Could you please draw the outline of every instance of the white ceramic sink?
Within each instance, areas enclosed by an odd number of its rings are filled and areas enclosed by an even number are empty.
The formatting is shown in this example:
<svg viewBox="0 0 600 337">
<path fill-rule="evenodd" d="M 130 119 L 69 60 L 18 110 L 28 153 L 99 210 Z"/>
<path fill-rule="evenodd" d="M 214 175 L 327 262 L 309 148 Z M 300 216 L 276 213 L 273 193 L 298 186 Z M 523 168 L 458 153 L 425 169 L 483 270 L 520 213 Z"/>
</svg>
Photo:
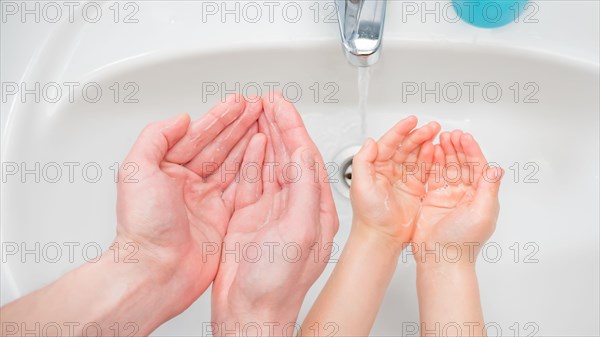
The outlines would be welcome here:
<svg viewBox="0 0 600 337">
<path fill-rule="evenodd" d="M 127 1 L 135 7 L 120 7 L 121 21 L 115 23 L 113 2 L 102 3 L 105 15 L 98 23 L 89 23 L 76 16 L 73 23 L 21 22 L 20 15 L 10 16 L 1 26 L 1 83 L 58 83 L 63 91 L 60 102 L 22 100 L 15 94 L 1 104 L 3 174 L 14 163 L 32 169 L 39 162 L 40 183 L 30 173 L 23 184 L 19 172 L 2 182 L 0 239 L 3 249 L 16 243 L 32 250 L 39 241 L 39 263 L 33 254 L 2 255 L 0 304 L 50 283 L 96 254 L 95 248 L 106 249 L 115 234 L 115 204 L 114 163 L 123 159 L 143 125 L 186 111 L 197 118 L 222 97 L 222 87 L 232 90 L 238 87 L 253 95 L 258 85 L 266 95 L 269 86 L 287 90 L 288 97 L 294 100 L 297 87 L 303 91 L 297 105 L 311 134 L 327 160 L 332 161 L 345 149 L 359 142 L 357 69 L 347 64 L 341 51 L 337 23 L 330 20 L 332 12 L 326 1 L 280 1 L 273 21 L 266 15 L 258 22 L 222 20 L 220 15 L 202 16 L 209 1 Z M 501 193 L 502 209 L 497 229 L 478 264 L 483 304 L 489 336 L 600 336 L 600 280 L 599 179 L 600 3 L 593 1 L 534 1 L 518 23 L 489 31 L 426 13 L 437 4 L 443 9 L 450 5 L 446 0 L 419 2 L 389 0 L 382 60 L 370 70 L 367 128 L 369 136 L 378 137 L 400 118 L 414 113 L 422 122 L 438 120 L 447 131 L 458 127 L 476 135 L 490 161 L 499 162 L 507 171 Z M 400 263 L 371 335 L 376 336 L 416 335 L 411 332 L 418 321 L 414 263 L 408 254 Z M 188 310 L 156 331 L 155 336 L 203 336 L 203 323 L 210 320 L 209 291 Z M 340 249 L 349 235 L 350 202 L 334 187 L 341 224 L 336 240 Z M 282 20 L 280 10 L 286 2 L 301 6 L 303 15 L 297 23 Z M 308 294 L 300 319 L 305 315 L 332 270 L 333 262 Z M 81 86 L 97 83 L 104 93 L 99 101 L 91 104 L 95 89 L 90 88 L 88 97 L 81 97 Z M 70 103 L 65 82 L 78 82 L 75 98 Z M 122 22 L 133 8 L 136 24 Z M 78 242 L 70 262 L 68 245 Z M 96 167 L 102 169 L 102 176 L 94 183 Z M 53 263 L 56 244 L 62 255 Z M 72 184 L 69 180 L 70 163 L 74 163 Z M 53 183 L 57 166 L 63 175 Z"/>
<path fill-rule="evenodd" d="M 508 171 L 501 192 L 502 211 L 491 248 L 478 264 L 485 318 L 505 335 L 598 335 L 599 299 L 599 148 L 599 70 L 597 65 L 522 50 L 455 43 L 391 41 L 386 42 L 382 61 L 372 68 L 367 122 L 369 136 L 378 137 L 396 121 L 412 113 L 422 121 L 438 120 L 447 131 L 458 127 L 476 135 L 490 161 L 498 162 Z M 5 136 L 4 161 L 28 164 L 58 162 L 64 173 L 56 184 L 47 181 L 54 171 L 37 184 L 30 175 L 25 184 L 11 175 L 2 190 L 2 233 L 4 242 L 26 242 L 31 248 L 35 243 L 96 242 L 106 249 L 115 231 L 115 192 L 113 163 L 121 161 L 144 125 L 185 111 L 197 118 L 220 99 L 220 93 L 211 96 L 205 91 L 223 83 L 234 89 L 236 84 L 254 94 L 257 83 L 266 95 L 270 81 L 289 87 L 288 97 L 294 98 L 296 87 L 304 92 L 297 104 L 308 129 L 327 160 L 332 161 L 341 150 L 359 142 L 357 69 L 343 62 L 338 43 L 308 42 L 269 47 L 229 49 L 218 52 L 188 51 L 184 53 L 142 56 L 109 66 L 88 75 L 82 82 L 97 82 L 106 92 L 98 103 L 88 103 L 78 94 L 72 103 L 65 101 L 53 104 L 16 104 Z M 414 261 L 408 255 L 399 266 L 373 331 L 373 336 L 390 336 L 410 332 L 408 325 L 418 322 Z M 75 249 L 73 264 L 64 256 L 55 264 L 43 258 L 38 263 L 8 256 L 7 269 L 20 295 L 45 285 L 84 261 L 81 246 Z M 199 335 L 202 331 L 202 322 L 210 321 L 209 293 L 205 294 L 185 313 L 162 326 L 154 335 Z M 351 211 L 348 199 L 335 192 L 341 224 L 337 242 L 341 248 L 349 233 Z M 134 82 L 140 90 L 131 97 L 139 103 L 122 103 L 123 94 L 134 92 L 134 86 L 120 91 L 119 103 L 114 103 L 110 85 Z M 87 163 L 98 163 L 103 175 L 96 184 L 83 180 L 81 167 Z M 305 314 L 332 270 L 332 263 L 308 294 L 301 316 Z M 421 98 L 422 83 L 431 90 L 439 82 L 439 104 L 432 93 Z M 75 183 L 69 183 L 67 162 L 80 162 L 74 171 Z M 456 88 L 462 89 L 462 98 L 456 99 Z M 497 86 L 504 93 L 495 101 Z M 475 89 L 469 98 L 469 85 Z M 88 256 L 95 254 L 92 246 Z"/>
</svg>

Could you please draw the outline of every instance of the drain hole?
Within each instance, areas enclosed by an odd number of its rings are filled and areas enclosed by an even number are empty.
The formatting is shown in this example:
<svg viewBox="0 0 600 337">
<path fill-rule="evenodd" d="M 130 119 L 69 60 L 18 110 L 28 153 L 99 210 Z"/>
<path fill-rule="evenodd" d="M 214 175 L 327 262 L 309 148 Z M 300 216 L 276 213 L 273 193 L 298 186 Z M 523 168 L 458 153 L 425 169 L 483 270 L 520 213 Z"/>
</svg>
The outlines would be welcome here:
<svg viewBox="0 0 600 337">
<path fill-rule="evenodd" d="M 344 165 L 342 168 L 341 172 L 343 176 L 342 180 L 348 189 L 350 187 L 352 180 L 352 161 L 353 157 L 349 158 L 345 163 L 344 161 Z"/>
<path fill-rule="evenodd" d="M 337 181 L 334 185 L 338 192 L 345 197 L 349 198 L 350 187 L 352 182 L 353 175 L 352 168 L 352 164 L 353 158 L 360 148 L 359 146 L 353 146 L 344 149 L 336 156 L 334 160 L 337 164 L 339 169 L 336 174 L 336 181 Z"/>
</svg>

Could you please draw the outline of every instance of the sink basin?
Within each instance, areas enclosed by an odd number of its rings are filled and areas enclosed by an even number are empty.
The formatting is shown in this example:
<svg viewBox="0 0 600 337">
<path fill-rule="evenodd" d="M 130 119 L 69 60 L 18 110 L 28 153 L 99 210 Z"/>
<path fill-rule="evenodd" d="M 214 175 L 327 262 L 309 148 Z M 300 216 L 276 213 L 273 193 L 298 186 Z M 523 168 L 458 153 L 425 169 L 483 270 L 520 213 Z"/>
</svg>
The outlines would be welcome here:
<svg viewBox="0 0 600 337">
<path fill-rule="evenodd" d="M 497 229 L 478 264 L 484 313 L 493 336 L 494 329 L 504 335 L 598 335 L 599 299 L 599 143 L 599 66 L 592 64 L 524 50 L 455 43 L 398 42 L 387 40 L 381 61 L 371 69 L 366 132 L 376 139 L 395 122 L 408 115 L 417 115 L 422 123 L 437 119 L 447 131 L 458 127 L 472 133 L 479 140 L 489 160 L 501 164 L 507 171 L 501 192 L 502 209 Z M 19 255 L 7 256 L 7 270 L 20 295 L 43 286 L 96 255 L 96 247 L 108 248 L 115 231 L 115 204 L 114 163 L 123 159 L 143 125 L 185 111 L 198 118 L 228 90 L 239 90 L 247 94 L 266 94 L 272 86 L 296 103 L 310 133 L 331 166 L 332 180 L 342 185 L 334 160 L 343 149 L 360 143 L 358 101 L 357 69 L 341 61 L 342 56 L 337 43 L 310 42 L 270 48 L 241 48 L 207 53 L 199 50 L 176 54 L 149 54 L 108 66 L 79 81 L 99 84 L 104 94 L 95 104 L 78 90 L 72 102 L 15 105 L 4 144 L 4 161 L 34 166 L 40 162 L 41 180 L 38 184 L 30 174 L 23 184 L 19 175 L 8 176 L 2 192 L 2 233 L 4 242 L 24 242 L 29 248 L 54 242 L 62 246 L 63 255 L 54 263 L 50 251 L 37 262 L 29 255 L 23 264 Z M 411 255 L 403 255 L 372 333 L 375 337 L 408 334 L 419 321 L 415 283 L 415 266 Z M 183 314 L 160 327 L 155 336 L 204 334 L 203 322 L 210 322 L 210 297 L 208 291 Z M 349 200 L 342 193 L 334 192 L 341 222 L 336 242 L 341 249 L 349 234 L 351 212 Z M 332 262 L 307 296 L 300 318 L 305 315 L 334 267 Z M 79 242 L 70 261 L 64 243 Z M 64 162 L 77 162 L 71 183 Z M 62 167 L 62 177 L 53 183 L 56 166 Z M 119 98 L 114 97 L 113 83 L 118 83 Z"/>
</svg>

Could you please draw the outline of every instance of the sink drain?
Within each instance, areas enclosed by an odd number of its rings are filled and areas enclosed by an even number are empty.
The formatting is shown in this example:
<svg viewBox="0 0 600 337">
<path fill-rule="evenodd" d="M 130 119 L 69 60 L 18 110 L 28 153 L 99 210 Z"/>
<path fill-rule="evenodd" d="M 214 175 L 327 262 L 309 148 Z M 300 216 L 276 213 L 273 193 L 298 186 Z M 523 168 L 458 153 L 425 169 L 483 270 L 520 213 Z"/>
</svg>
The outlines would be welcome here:
<svg viewBox="0 0 600 337">
<path fill-rule="evenodd" d="M 338 169 L 336 173 L 334 186 L 337 191 L 344 197 L 349 198 L 350 194 L 350 188 L 352 180 L 352 161 L 355 154 L 360 150 L 360 146 L 352 146 L 343 150 L 336 155 L 334 161 L 339 169 Z"/>
</svg>

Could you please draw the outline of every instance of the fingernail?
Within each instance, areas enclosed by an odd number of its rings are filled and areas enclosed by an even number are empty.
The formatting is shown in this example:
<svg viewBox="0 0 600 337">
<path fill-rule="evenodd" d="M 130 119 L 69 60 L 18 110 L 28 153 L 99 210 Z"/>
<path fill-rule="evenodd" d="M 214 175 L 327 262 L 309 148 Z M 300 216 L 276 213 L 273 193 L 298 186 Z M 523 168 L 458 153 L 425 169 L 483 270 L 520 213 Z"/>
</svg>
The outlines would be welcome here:
<svg viewBox="0 0 600 337">
<path fill-rule="evenodd" d="M 315 157 L 314 153 L 310 150 L 308 149 L 306 149 L 302 151 L 301 157 L 304 163 L 311 164 L 309 165 L 314 165 L 315 163 Z"/>
<path fill-rule="evenodd" d="M 494 175 L 494 179 L 497 180 L 501 179 L 504 173 L 504 170 L 502 168 L 498 167 L 497 166 L 494 170 L 493 175 Z"/>
<path fill-rule="evenodd" d="M 254 103 L 252 104 L 258 103 L 262 99 L 261 97 L 256 95 L 251 95 L 253 96 L 246 97 L 246 101 L 249 103 Z"/>
<path fill-rule="evenodd" d="M 235 94 L 228 94 L 226 97 L 225 102 L 228 103 L 233 103 L 231 102 L 239 103 L 241 99 L 241 95 Z"/>
<path fill-rule="evenodd" d="M 274 109 L 275 114 L 278 115 L 282 113 L 283 113 L 284 107 L 284 102 L 282 102 L 282 100 L 275 98 Z"/>
<path fill-rule="evenodd" d="M 173 119 L 170 122 L 165 128 L 166 129 L 170 128 L 176 125 L 184 118 L 188 115 L 188 114 L 184 112 Z"/>
<path fill-rule="evenodd" d="M 372 146 L 375 141 L 370 137 L 368 137 L 365 142 L 363 146 L 363 148 L 367 148 Z"/>
</svg>

